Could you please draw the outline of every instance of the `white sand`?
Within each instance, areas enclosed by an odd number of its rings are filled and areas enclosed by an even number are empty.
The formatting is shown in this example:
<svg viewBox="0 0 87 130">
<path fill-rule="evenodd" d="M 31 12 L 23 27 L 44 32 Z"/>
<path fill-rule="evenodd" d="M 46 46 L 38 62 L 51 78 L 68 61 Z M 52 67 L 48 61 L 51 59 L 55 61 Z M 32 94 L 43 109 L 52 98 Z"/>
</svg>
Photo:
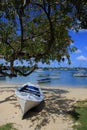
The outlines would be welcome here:
<svg viewBox="0 0 87 130">
<path fill-rule="evenodd" d="M 81 100 L 87 99 L 87 89 L 85 88 L 72 88 L 50 87 L 51 88 L 46 87 L 42 87 L 42 90 L 44 94 L 45 98 L 44 97 L 44 102 L 40 104 L 37 108 L 30 111 L 28 113 L 25 119 L 23 120 L 21 119 L 22 115 L 20 107 L 14 92 L 16 90 L 13 88 L 6 88 L 9 86 L 4 85 L 2 89 L 2 85 L 0 85 L 1 86 L 0 91 L 0 125 L 2 125 L 8 123 L 14 123 L 14 126 L 19 130 L 72 130 L 72 121 L 67 115 L 69 114 L 67 114 L 70 109 L 72 109 L 72 107 L 76 101 Z"/>
</svg>

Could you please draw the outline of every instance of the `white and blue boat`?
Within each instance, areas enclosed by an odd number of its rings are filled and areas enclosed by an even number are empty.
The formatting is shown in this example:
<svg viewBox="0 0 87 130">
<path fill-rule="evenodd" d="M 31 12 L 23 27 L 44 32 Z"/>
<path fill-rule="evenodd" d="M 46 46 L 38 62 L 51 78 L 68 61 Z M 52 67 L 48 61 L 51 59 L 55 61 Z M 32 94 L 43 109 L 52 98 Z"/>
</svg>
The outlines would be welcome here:
<svg viewBox="0 0 87 130">
<path fill-rule="evenodd" d="M 22 110 L 23 116 L 32 108 L 40 104 L 40 101 L 41 103 L 44 99 L 43 93 L 42 92 L 39 86 L 40 85 L 35 85 L 29 82 L 23 85 L 23 86 L 16 89 L 15 93 L 16 95 Z"/>
<path fill-rule="evenodd" d="M 82 70 L 78 71 L 78 72 L 73 74 L 74 77 L 87 77 L 87 72 L 85 70 Z"/>
</svg>

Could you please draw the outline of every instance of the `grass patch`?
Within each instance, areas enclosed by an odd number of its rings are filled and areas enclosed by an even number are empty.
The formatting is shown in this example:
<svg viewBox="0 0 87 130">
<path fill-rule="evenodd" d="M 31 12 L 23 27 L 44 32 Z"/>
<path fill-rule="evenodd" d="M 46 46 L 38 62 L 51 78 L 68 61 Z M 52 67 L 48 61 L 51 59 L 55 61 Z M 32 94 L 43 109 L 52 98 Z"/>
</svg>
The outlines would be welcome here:
<svg viewBox="0 0 87 130">
<path fill-rule="evenodd" d="M 16 130 L 18 129 L 14 128 L 12 123 L 7 123 L 7 124 L 0 126 L 0 130 Z"/>
<path fill-rule="evenodd" d="M 75 124 L 73 128 L 76 130 L 87 130 L 87 100 L 83 101 L 81 101 L 77 102 L 77 103 L 74 108 L 72 112 L 70 113 L 73 118 L 75 122 Z"/>
</svg>

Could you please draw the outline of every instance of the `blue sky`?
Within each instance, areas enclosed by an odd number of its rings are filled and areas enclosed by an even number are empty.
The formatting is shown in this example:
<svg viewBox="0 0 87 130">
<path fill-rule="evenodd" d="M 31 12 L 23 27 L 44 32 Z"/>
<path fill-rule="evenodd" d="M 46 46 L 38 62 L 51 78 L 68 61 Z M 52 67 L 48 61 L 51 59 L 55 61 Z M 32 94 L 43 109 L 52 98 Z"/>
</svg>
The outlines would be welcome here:
<svg viewBox="0 0 87 130">
<path fill-rule="evenodd" d="M 87 67 L 87 30 L 81 30 L 77 33 L 73 31 L 71 33 L 70 31 L 70 36 L 71 34 L 73 41 L 74 39 L 74 45 L 79 49 L 77 51 L 72 54 L 71 55 L 71 59 L 72 63 L 71 66 L 74 66 L 79 67 L 77 66 L 82 67 Z"/>
<path fill-rule="evenodd" d="M 75 46 L 79 49 L 77 51 L 69 55 L 72 57 L 70 58 L 72 63 L 73 64 L 69 65 L 68 64 L 66 59 L 65 62 L 58 63 L 57 61 L 51 62 L 51 64 L 49 65 L 44 64 L 43 67 L 47 67 L 45 66 L 52 67 L 59 67 L 57 66 L 62 67 L 87 67 L 87 30 L 80 30 L 79 32 L 71 31 L 69 33 L 74 41 L 73 45 L 72 43 L 71 46 Z M 41 62 L 40 64 L 39 62 L 39 66 L 42 66 Z"/>
</svg>

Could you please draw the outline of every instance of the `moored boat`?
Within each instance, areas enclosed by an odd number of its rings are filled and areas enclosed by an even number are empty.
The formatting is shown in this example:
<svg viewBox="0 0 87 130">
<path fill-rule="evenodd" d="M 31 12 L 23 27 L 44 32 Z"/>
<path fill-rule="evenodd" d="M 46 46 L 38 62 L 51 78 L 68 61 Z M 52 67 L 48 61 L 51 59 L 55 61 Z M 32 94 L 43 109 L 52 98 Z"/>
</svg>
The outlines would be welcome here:
<svg viewBox="0 0 87 130">
<path fill-rule="evenodd" d="M 29 82 L 23 85 L 23 86 L 16 89 L 15 93 L 17 97 L 22 110 L 23 116 L 23 118 L 25 114 L 32 108 L 36 106 L 45 99 L 44 98 L 44 97 L 42 92 L 39 86 L 37 85 L 32 84 L 32 83 Z"/>
<path fill-rule="evenodd" d="M 51 79 L 49 78 L 42 78 L 38 80 L 37 79 L 38 83 L 46 83 L 51 82 Z"/>
<path fill-rule="evenodd" d="M 1 74 L 0 74 L 0 80 L 3 80 L 7 78 L 3 75 Z"/>
<path fill-rule="evenodd" d="M 74 77 L 87 77 L 87 72 L 83 70 L 82 71 L 78 71 L 78 72 L 73 74 Z"/>
</svg>

